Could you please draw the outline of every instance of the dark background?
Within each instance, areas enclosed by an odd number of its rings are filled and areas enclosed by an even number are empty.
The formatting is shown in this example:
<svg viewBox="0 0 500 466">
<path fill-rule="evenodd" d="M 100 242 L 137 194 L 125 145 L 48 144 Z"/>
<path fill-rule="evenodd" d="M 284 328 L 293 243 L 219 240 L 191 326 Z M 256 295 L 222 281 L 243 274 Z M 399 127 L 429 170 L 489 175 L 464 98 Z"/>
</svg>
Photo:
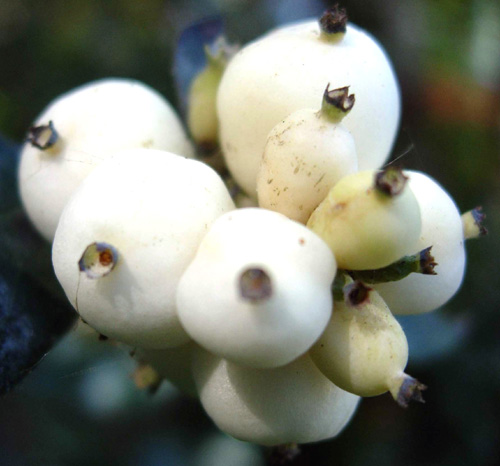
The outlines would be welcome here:
<svg viewBox="0 0 500 466">
<path fill-rule="evenodd" d="M 500 3 L 488 0 L 416 0 L 409 2 L 390 0 L 343 1 L 352 21 L 368 30 L 386 47 L 400 81 L 403 98 L 403 120 L 392 158 L 400 156 L 405 167 L 428 172 L 450 192 L 463 212 L 481 204 L 488 216 L 489 237 L 468 242 L 468 271 L 461 291 L 438 313 L 401 319 L 411 345 L 408 372 L 427 384 L 426 405 L 414 405 L 404 411 L 387 395 L 364 400 L 350 426 L 336 440 L 305 446 L 295 464 L 363 466 L 374 464 L 419 466 L 424 465 L 500 465 L 500 280 L 499 276 L 500 178 Z M 130 376 L 135 366 L 125 351 L 74 331 L 61 340 L 24 381 L 0 401 L 0 462 L 1 466 L 76 465 L 266 465 L 268 450 L 233 440 L 217 431 L 195 401 L 183 397 L 166 383 L 154 397 L 136 389 Z M 110 76 L 130 77 L 144 81 L 178 105 L 172 73 L 172 60 L 177 40 L 183 28 L 204 17 L 218 13 L 224 16 L 230 40 L 246 43 L 275 25 L 320 12 L 332 2 L 285 0 L 202 0 L 198 1 L 72 0 L 0 0 L 0 133 L 14 141 L 21 142 L 29 125 L 54 96 L 89 81 Z"/>
</svg>

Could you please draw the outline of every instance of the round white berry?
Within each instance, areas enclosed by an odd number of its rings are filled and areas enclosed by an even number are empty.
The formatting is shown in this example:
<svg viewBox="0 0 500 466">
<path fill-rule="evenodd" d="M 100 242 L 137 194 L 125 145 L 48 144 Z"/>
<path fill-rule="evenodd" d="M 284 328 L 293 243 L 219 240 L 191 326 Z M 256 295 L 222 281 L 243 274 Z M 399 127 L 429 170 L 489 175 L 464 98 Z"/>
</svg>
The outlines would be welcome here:
<svg viewBox="0 0 500 466">
<path fill-rule="evenodd" d="M 404 171 L 409 177 L 409 185 L 420 207 L 422 226 L 421 232 L 416 245 L 406 253 L 412 253 L 428 247 L 432 245 L 431 253 L 437 263 L 435 270 L 436 275 L 411 274 L 400 281 L 378 284 L 374 286 L 388 304 L 392 312 L 396 314 L 415 314 L 431 311 L 443 305 L 456 293 L 462 282 L 465 270 L 466 258 L 465 252 L 463 227 L 460 213 L 452 198 L 437 182 L 427 175 L 416 171 Z"/>
<path fill-rule="evenodd" d="M 329 381 L 315 366 L 308 355 L 304 356 L 285 366 L 275 369 L 257 369 L 240 366 L 214 356 L 207 352 L 201 351 L 194 355 L 193 373 L 202 405 L 208 414 L 221 430 L 238 439 L 265 445 L 277 445 L 287 443 L 304 443 L 320 441 L 338 435 L 347 424 L 355 411 L 360 398 L 342 390 Z"/>
<path fill-rule="evenodd" d="M 158 93 L 149 87 L 137 81 L 122 79 L 107 79 L 87 84 L 62 95 L 49 105 L 37 119 L 30 131 L 29 140 L 23 147 L 19 172 L 19 183 L 22 202 L 33 224 L 47 240 L 52 241 L 61 212 L 72 193 L 85 177 L 101 162 L 120 150 L 130 148 L 151 148 L 165 150 L 185 156 L 193 156 L 193 150 L 180 121 L 170 104 Z"/>
<path fill-rule="evenodd" d="M 196 256 L 182 277 L 178 287 L 177 304 L 179 317 L 185 329 L 194 340 L 210 351 L 237 363 L 255 367 L 275 367 L 286 364 L 307 351 L 323 331 L 331 315 L 332 300 L 330 287 L 336 272 L 335 260 L 327 245 L 306 227 L 278 213 L 259 208 L 247 208 L 229 212 L 215 222 L 201 243 Z"/>
<path fill-rule="evenodd" d="M 330 246 L 336 258 L 339 268 L 351 270 L 364 270 L 385 267 L 416 248 L 417 241 L 420 235 L 421 223 L 419 206 L 412 191 L 406 184 L 404 175 L 396 169 L 389 168 L 382 172 L 370 171 L 359 172 L 345 177 L 332 188 L 326 198 L 313 212 L 307 224 L 316 233 Z"/>
<path fill-rule="evenodd" d="M 377 42 L 364 31 L 353 25 L 348 25 L 346 34 L 339 40 L 332 42 L 322 38 L 317 21 L 307 21 L 302 23 L 285 26 L 244 47 L 230 62 L 224 74 L 218 91 L 217 104 L 220 128 L 220 142 L 228 167 L 236 180 L 249 195 L 256 196 L 256 179 L 267 136 L 273 127 L 293 112 L 301 109 L 318 107 L 318 99 L 329 82 L 332 89 L 351 85 L 356 94 L 357 104 L 345 119 L 344 124 L 354 137 L 361 171 L 380 167 L 389 155 L 396 133 L 400 114 L 400 99 L 399 90 L 392 67 L 385 53 Z"/>
<path fill-rule="evenodd" d="M 309 109 L 298 110 L 287 117 L 273 128 L 268 136 L 257 180 L 257 193 L 260 206 L 281 213 L 294 220 L 306 223 L 312 212 L 325 197 L 330 189 L 343 177 L 357 171 L 358 164 L 353 137 L 340 122 L 348 110 L 339 109 L 326 101 L 329 92 L 325 92 L 323 107 L 320 111 Z M 345 96 L 348 90 L 344 87 Z M 342 90 L 329 91 L 337 92 Z"/>
<path fill-rule="evenodd" d="M 356 290 L 358 296 L 364 292 L 367 296 L 361 304 L 340 301 L 336 301 L 334 312 L 326 330 L 311 350 L 310 354 L 312 359 L 324 375 L 341 388 L 352 393 L 365 397 L 379 395 L 391 389 L 397 398 L 400 377 L 401 378 L 408 359 L 408 344 L 403 330 L 377 292 L 373 290 L 369 291 L 360 284 L 361 290 Z"/>
<path fill-rule="evenodd" d="M 194 256 L 203 236 L 217 217 L 235 207 L 220 177 L 211 169 L 202 163 L 162 151 L 147 149 L 133 149 L 104 162 L 89 175 L 70 199 L 61 217 L 53 245 L 53 261 L 55 272 L 69 299 L 85 321 L 105 336 L 133 345 L 156 348 L 176 346 L 190 340 L 177 318 L 175 296 L 179 279 Z"/>
</svg>

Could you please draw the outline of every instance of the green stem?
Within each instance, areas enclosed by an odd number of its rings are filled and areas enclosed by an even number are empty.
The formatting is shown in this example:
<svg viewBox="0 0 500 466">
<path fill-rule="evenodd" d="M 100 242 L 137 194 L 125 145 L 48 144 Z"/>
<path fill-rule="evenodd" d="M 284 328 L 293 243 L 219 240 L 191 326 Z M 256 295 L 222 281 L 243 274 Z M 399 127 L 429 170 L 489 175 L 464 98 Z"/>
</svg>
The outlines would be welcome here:
<svg viewBox="0 0 500 466">
<path fill-rule="evenodd" d="M 436 275 L 434 268 L 437 264 L 430 252 L 432 245 L 415 254 L 406 256 L 393 263 L 388 266 L 378 269 L 372 270 L 350 271 L 347 273 L 354 279 L 370 284 L 375 284 L 396 281 L 403 279 L 412 273 L 418 273 L 428 275 Z"/>
</svg>

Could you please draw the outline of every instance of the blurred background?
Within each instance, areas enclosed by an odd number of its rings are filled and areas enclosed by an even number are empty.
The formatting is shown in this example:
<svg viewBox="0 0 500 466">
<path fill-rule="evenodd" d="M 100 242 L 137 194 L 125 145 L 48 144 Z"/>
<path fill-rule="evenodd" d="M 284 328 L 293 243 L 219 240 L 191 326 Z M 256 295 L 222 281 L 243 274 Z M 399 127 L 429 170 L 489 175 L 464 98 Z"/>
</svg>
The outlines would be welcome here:
<svg viewBox="0 0 500 466">
<path fill-rule="evenodd" d="M 467 243 L 469 268 L 461 290 L 447 306 L 436 313 L 400 319 L 410 341 L 409 373 L 428 385 L 425 405 L 413 405 L 407 410 L 400 409 L 388 395 L 364 400 L 350 425 L 336 440 L 305 446 L 293 465 L 365 466 L 373 464 L 418 466 L 425 465 L 494 465 L 500 463 L 500 245 L 500 49 L 500 3 L 489 0 L 415 0 L 407 3 L 394 0 L 345 0 L 350 20 L 371 32 L 386 48 L 400 81 L 403 99 L 403 119 L 393 155 L 407 167 L 429 173 L 449 191 L 463 212 L 481 204 L 486 212 L 489 236 Z M 137 389 L 131 376 L 135 365 L 126 351 L 78 332 L 70 332 L 45 356 L 34 372 L 0 401 L 0 463 L 4 466 L 72 465 L 143 466 L 178 465 L 269 465 L 269 450 L 228 438 L 215 428 L 194 399 L 188 399 L 165 383 L 154 396 Z M 15 142 L 21 142 L 31 122 L 54 97 L 83 83 L 108 76 L 135 78 L 149 84 L 179 107 L 172 70 L 176 42 L 185 27 L 207 16 L 222 15 L 230 40 L 244 44 L 279 24 L 319 14 L 334 2 L 315 0 L 93 0 L 0 0 L 0 133 Z"/>
</svg>

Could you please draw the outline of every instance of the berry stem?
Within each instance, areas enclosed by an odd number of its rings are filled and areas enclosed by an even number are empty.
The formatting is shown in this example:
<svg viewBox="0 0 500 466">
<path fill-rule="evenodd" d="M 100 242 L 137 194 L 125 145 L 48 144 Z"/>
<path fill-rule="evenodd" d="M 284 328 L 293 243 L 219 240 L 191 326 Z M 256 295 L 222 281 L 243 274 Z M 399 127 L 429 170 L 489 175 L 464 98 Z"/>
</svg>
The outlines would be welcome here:
<svg viewBox="0 0 500 466">
<path fill-rule="evenodd" d="M 412 273 L 418 273 L 428 275 L 437 275 L 433 268 L 438 264 L 434 261 L 434 257 L 430 253 L 432 245 L 413 255 L 408 255 L 385 267 L 373 270 L 350 271 L 346 272 L 355 280 L 360 280 L 369 284 L 375 284 L 396 281 L 403 279 Z"/>
<path fill-rule="evenodd" d="M 352 282 L 351 278 L 347 274 L 345 271 L 339 270 L 336 275 L 331 287 L 332 294 L 335 301 L 344 301 L 344 288 L 348 282 Z"/>
</svg>

